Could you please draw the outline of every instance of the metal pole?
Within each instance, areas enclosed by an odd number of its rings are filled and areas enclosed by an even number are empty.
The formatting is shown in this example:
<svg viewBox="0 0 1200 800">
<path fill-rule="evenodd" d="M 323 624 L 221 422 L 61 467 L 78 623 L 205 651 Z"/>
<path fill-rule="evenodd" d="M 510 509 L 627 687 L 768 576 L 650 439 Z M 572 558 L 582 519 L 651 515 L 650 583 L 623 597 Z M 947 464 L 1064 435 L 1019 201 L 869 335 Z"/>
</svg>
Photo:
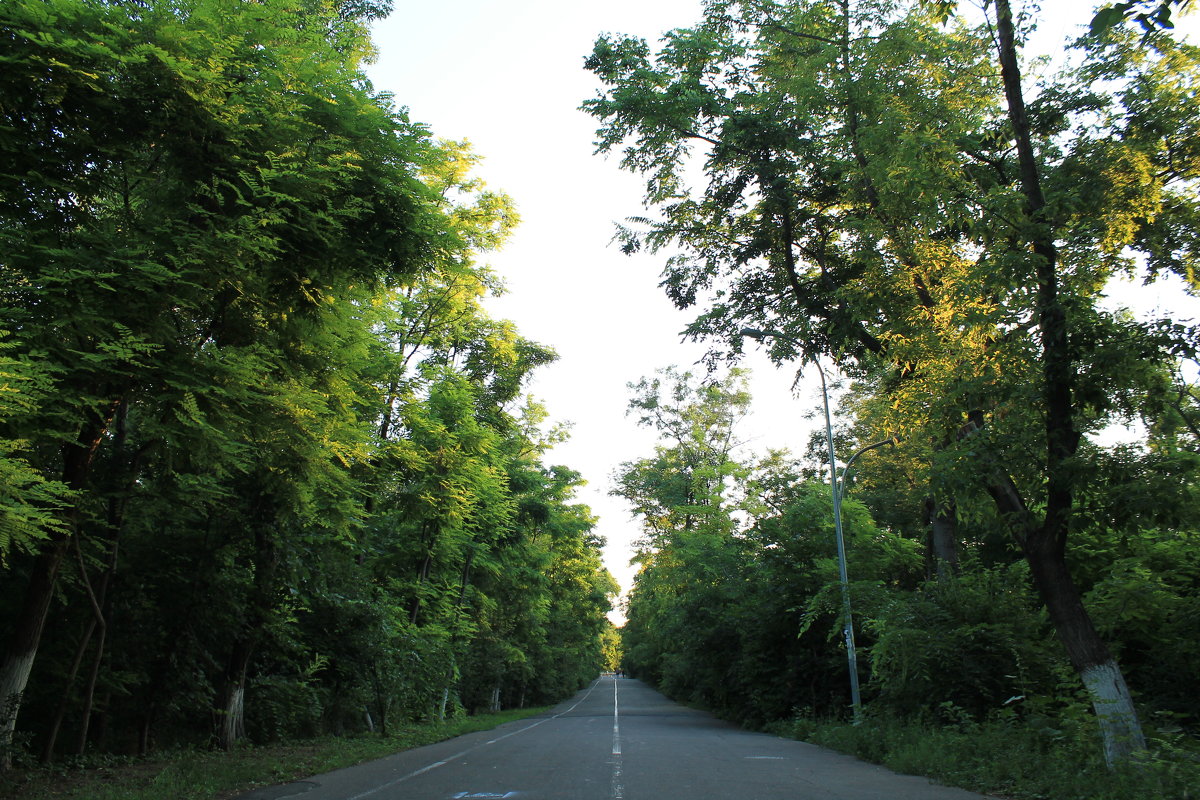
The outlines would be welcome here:
<svg viewBox="0 0 1200 800">
<path fill-rule="evenodd" d="M 851 457 L 841 471 L 841 477 L 840 481 L 841 487 L 840 491 L 841 499 L 844 500 L 847 479 L 854 461 L 861 455 L 866 452 L 888 445 L 896 446 L 899 442 L 899 437 L 891 437 L 889 438 L 872 444 L 862 448 Z"/>
<path fill-rule="evenodd" d="M 830 409 L 826 382 L 823 370 L 815 358 L 810 360 L 817 369 L 820 376 L 825 417 L 831 482 L 831 488 L 838 559 L 840 587 L 843 605 L 843 633 L 847 654 L 850 683 L 852 712 L 854 724 L 861 722 L 861 704 L 856 647 L 848 582 L 847 560 L 842 523 L 841 508 L 842 490 L 837 471 Z"/>
<path fill-rule="evenodd" d="M 818 361 L 814 358 L 808 358 L 818 371 L 820 377 L 826 426 L 833 512 L 838 558 L 840 586 L 843 604 L 843 631 L 848 660 L 853 720 L 856 725 L 861 721 L 861 701 L 857 663 L 857 656 L 849 589 L 846 554 L 841 515 L 841 487 L 838 475 L 832 429 L 832 421 L 825 375 Z M 774 331 L 763 331 L 752 328 L 743 328 L 740 333 L 760 341 L 769 335 L 793 343 L 802 353 L 803 349 L 795 339 Z"/>
</svg>

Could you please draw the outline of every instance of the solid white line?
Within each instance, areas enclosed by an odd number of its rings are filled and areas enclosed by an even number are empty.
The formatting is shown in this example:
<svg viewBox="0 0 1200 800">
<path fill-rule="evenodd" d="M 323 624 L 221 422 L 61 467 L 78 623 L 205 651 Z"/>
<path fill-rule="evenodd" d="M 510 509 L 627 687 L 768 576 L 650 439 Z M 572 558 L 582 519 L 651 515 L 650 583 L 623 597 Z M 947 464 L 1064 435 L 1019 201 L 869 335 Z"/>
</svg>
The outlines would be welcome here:
<svg viewBox="0 0 1200 800">
<path fill-rule="evenodd" d="M 490 745 L 518 734 L 523 733 L 544 723 L 561 717 L 571 712 L 589 697 L 600 682 L 598 678 L 580 700 L 564 711 L 547 718 L 545 718 L 525 727 L 467 749 L 440 761 L 435 762 L 388 782 L 377 786 L 359 794 L 346 798 L 346 800 L 361 800 L 383 790 L 394 786 L 456 760 L 484 746 Z"/>
</svg>

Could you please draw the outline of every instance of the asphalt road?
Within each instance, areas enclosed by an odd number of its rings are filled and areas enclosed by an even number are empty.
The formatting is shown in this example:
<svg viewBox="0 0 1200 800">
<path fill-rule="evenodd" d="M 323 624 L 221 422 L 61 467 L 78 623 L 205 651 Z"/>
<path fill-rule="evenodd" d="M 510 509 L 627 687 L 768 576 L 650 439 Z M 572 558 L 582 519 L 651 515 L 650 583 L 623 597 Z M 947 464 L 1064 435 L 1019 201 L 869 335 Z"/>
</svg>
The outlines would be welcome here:
<svg viewBox="0 0 1200 800">
<path fill-rule="evenodd" d="M 239 800 L 440 800 L 979 800 L 985 796 L 932 784 L 925 778 L 901 775 L 813 745 L 741 730 L 700 711 L 679 706 L 639 681 L 605 676 L 547 714 L 394 755 L 370 763 L 243 795 Z"/>
</svg>

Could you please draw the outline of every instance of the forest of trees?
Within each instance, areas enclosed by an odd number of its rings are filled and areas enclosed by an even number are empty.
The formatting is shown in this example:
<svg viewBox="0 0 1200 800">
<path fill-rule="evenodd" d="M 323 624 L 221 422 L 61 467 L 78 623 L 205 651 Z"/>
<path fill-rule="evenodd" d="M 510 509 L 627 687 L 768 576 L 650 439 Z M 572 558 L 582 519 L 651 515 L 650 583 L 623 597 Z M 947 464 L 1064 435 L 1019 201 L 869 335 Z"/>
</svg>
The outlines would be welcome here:
<svg viewBox="0 0 1200 800">
<path fill-rule="evenodd" d="M 586 63 L 605 87 L 583 106 L 599 123 L 598 149 L 622 154 L 622 167 L 646 178 L 646 215 L 619 229 L 624 247 L 664 253 L 663 287 L 678 307 L 696 312 L 687 334 L 710 345 L 711 376 L 667 371 L 634 387 L 631 411 L 661 435 L 655 454 L 623 465 L 615 492 L 634 503 L 644 532 L 623 640 L 626 668 L 673 695 L 758 724 L 801 716 L 849 716 L 850 700 L 825 442 L 798 458 L 779 451 L 753 457 L 738 450 L 735 423 L 748 403 L 741 376 L 719 368 L 757 344 L 746 330 L 768 330 L 762 341 L 774 363 L 811 374 L 814 362 L 844 377 L 835 450 L 842 463 L 860 448 L 894 438 L 856 463 L 843 511 L 866 712 L 949 723 L 1012 720 L 1056 736 L 1091 741 L 1112 765 L 1144 751 L 1148 737 L 1194 733 L 1200 723 L 1200 484 L 1196 321 L 1137 316 L 1122 306 L 1138 284 L 1164 282 L 1179 294 L 1200 292 L 1200 51 L 1169 34 L 1176 3 L 1126 3 L 1074 20 L 1090 31 L 1052 65 L 1025 57 L 1025 38 L 1039 17 L 1015 16 L 1008 0 L 971 4 L 877 0 L 711 0 L 696 24 L 668 32 L 656 49 L 634 36 L 602 35 Z M 1110 431 L 1132 425 L 1135 440 L 1117 445 Z"/>
<path fill-rule="evenodd" d="M 603 88 L 583 108 L 598 121 L 597 147 L 646 180 L 646 212 L 618 229 L 620 245 L 664 255 L 663 289 L 694 318 L 685 334 L 711 348 L 703 368 L 668 368 L 632 386 L 631 415 L 660 436 L 653 454 L 629 454 L 613 485 L 641 522 L 637 576 L 619 638 L 605 616 L 616 592 L 575 470 L 546 461 L 566 433 L 525 390 L 530 375 L 557 356 L 483 308 L 503 283 L 484 262 L 519 222 L 511 199 L 484 186 L 468 145 L 439 139 L 365 79 L 370 23 L 391 10 L 384 0 L 11 0 L 0 4 L 0 765 L 85 753 L 137 753 L 358 732 L 564 698 L 615 661 L 674 696 L 757 726 L 852 715 L 831 480 L 823 431 L 804 453 L 747 451 L 737 434 L 750 400 L 739 357 L 761 346 L 779 367 L 835 377 L 837 461 L 877 443 L 840 488 L 864 714 L 945 726 L 1014 725 L 1045 744 L 1073 741 L 1103 764 L 1135 763 L 1168 740 L 1195 749 L 1200 722 L 1200 323 L 1126 310 L 1121 295 L 1147 283 L 1200 294 L 1200 50 L 1170 35 L 1179 0 L 1123 1 L 1079 20 L 1091 31 L 1049 64 L 1025 53 L 1037 15 L 1003 0 L 705 0 L 702 18 L 659 42 L 602 34 L 584 65 Z"/>
<path fill-rule="evenodd" d="M 502 243 L 517 220 L 511 201 L 472 176 L 476 159 L 464 144 L 437 139 L 366 82 L 361 67 L 372 52 L 366 24 L 389 11 L 386 3 L 303 0 L 15 0 L 0 4 L 0 656 L 0 756 L 4 761 L 87 752 L 145 753 L 158 748 L 373 730 L 385 733 L 395 722 L 557 701 L 596 675 L 613 636 L 605 616 L 617 587 L 603 566 L 591 511 L 575 500 L 580 474 L 542 459 L 564 433 L 523 390 L 528 375 L 556 355 L 481 308 L 500 283 L 479 258 Z"/>
</svg>

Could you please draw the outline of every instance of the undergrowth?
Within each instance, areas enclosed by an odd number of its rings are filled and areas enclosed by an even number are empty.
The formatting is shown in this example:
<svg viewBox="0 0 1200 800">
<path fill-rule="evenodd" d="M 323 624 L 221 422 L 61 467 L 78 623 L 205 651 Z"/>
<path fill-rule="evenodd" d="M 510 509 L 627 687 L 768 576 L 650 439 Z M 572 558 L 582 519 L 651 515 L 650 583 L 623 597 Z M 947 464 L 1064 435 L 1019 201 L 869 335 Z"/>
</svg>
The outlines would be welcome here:
<svg viewBox="0 0 1200 800">
<path fill-rule="evenodd" d="M 231 752 L 188 750 L 157 754 L 147 759 L 101 757 L 77 760 L 56 765 L 31 767 L 0 775 L 0 797 L 28 800 L 227 800 L 253 788 L 292 781 L 484 729 L 543 713 L 544 708 L 531 708 L 453 719 L 446 722 L 405 726 L 390 736 L 333 737 L 244 748 Z"/>
<path fill-rule="evenodd" d="M 1136 763 L 1109 770 L 1104 763 L 1098 739 L 1035 720 L 961 721 L 938 725 L 875 715 L 858 724 L 800 718 L 770 725 L 771 732 L 817 744 L 879 764 L 902 773 L 926 776 L 938 782 L 1013 800 L 1200 800 L 1200 742 L 1179 731 L 1152 736 L 1148 752 Z"/>
</svg>

